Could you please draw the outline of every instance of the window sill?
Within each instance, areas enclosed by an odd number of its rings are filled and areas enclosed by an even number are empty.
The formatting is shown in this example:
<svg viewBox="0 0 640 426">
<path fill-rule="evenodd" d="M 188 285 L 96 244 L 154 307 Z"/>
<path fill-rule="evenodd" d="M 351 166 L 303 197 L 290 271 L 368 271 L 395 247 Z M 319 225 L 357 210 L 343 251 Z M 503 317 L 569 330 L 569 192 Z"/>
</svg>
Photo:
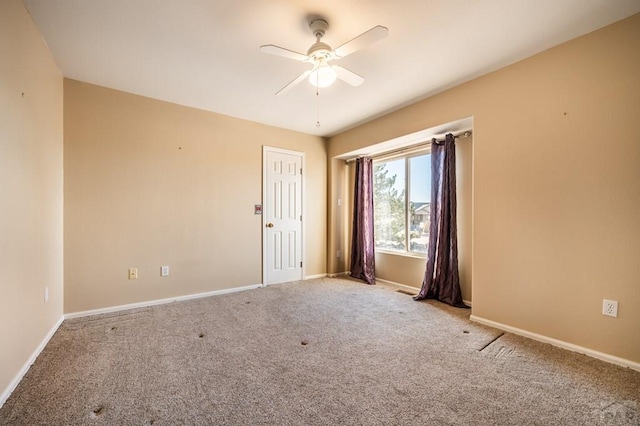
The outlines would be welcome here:
<svg viewBox="0 0 640 426">
<path fill-rule="evenodd" d="M 411 258 L 419 259 L 424 260 L 426 261 L 427 257 L 427 255 L 425 254 L 409 252 L 402 252 L 389 250 L 379 249 L 375 249 L 375 254 L 379 253 L 387 255 L 392 255 Z"/>
</svg>

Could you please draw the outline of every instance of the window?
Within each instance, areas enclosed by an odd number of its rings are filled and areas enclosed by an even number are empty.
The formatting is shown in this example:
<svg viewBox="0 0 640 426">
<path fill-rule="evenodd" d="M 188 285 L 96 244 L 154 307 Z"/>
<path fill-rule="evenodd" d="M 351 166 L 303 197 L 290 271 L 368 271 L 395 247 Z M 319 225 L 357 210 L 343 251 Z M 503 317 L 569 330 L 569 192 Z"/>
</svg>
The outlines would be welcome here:
<svg viewBox="0 0 640 426">
<path fill-rule="evenodd" d="M 427 254 L 431 191 L 431 158 L 428 152 L 423 151 L 419 153 L 389 159 L 374 161 L 374 225 L 375 247 L 380 250 L 404 253 Z"/>
</svg>

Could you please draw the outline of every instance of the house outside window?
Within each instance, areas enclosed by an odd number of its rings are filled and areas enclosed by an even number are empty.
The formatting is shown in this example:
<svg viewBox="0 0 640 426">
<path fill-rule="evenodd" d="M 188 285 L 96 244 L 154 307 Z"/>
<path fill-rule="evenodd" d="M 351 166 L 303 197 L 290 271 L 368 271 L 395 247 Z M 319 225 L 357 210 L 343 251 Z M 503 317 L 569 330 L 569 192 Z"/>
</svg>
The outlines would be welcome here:
<svg viewBox="0 0 640 426">
<path fill-rule="evenodd" d="M 422 150 L 420 152 L 374 161 L 374 230 L 376 250 L 398 253 L 424 256 L 427 252 L 429 233 L 430 203 L 431 195 L 431 159 L 429 151 Z"/>
</svg>

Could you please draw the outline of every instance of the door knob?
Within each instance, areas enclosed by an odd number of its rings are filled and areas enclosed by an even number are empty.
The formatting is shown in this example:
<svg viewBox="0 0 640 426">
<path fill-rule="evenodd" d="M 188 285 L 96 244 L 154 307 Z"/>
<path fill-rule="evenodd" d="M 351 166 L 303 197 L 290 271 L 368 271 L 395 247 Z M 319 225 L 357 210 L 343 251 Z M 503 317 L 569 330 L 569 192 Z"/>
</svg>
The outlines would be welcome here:
<svg viewBox="0 0 640 426">
<path fill-rule="evenodd" d="M 272 223 L 268 223 L 267 222 L 266 227 L 270 228 L 274 227 L 274 224 Z"/>
</svg>

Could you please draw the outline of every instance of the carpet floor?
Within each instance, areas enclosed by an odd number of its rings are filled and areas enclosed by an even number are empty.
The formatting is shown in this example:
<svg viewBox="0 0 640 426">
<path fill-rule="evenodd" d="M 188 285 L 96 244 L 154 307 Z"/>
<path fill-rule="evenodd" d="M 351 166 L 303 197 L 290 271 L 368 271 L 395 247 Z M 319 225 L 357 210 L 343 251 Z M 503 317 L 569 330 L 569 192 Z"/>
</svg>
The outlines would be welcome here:
<svg viewBox="0 0 640 426">
<path fill-rule="evenodd" d="M 345 279 L 328 278 L 270 286 L 254 290 L 64 321 L 0 411 L 0 425 L 479 425 L 640 425 L 640 373 L 471 322 L 469 310 L 452 308 L 434 301 L 419 302 L 389 286 L 369 286 Z"/>
</svg>

